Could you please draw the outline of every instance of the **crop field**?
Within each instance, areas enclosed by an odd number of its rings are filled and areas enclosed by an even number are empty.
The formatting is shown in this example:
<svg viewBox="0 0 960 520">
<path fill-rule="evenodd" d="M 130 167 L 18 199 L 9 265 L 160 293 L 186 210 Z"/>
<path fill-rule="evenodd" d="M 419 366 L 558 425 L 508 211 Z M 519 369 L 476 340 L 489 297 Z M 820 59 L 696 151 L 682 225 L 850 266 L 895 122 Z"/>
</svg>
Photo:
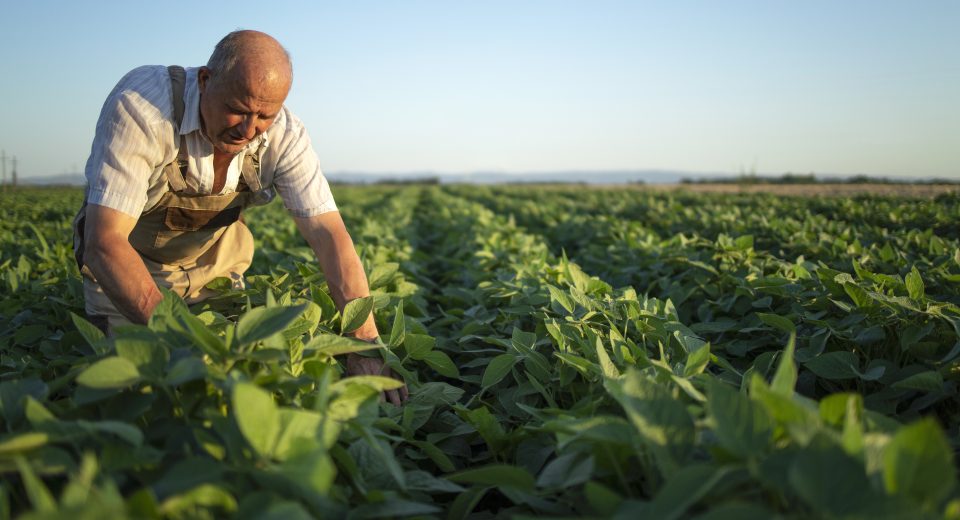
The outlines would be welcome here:
<svg viewBox="0 0 960 520">
<path fill-rule="evenodd" d="M 70 222 L 83 197 L 79 190 L 18 190 L 0 195 L 0 518 L 49 518 L 571 518 L 743 520 L 777 518 L 960 519 L 956 455 L 960 439 L 960 194 L 913 199 L 884 196 L 795 197 L 561 187 L 410 186 L 333 187 L 339 205 L 366 267 L 373 295 L 337 312 L 313 256 L 280 203 L 253 209 L 245 215 L 259 246 L 243 291 L 214 281 L 215 297 L 191 307 L 169 293 L 147 326 L 129 326 L 108 339 L 83 319 L 82 285 L 72 256 Z M 410 398 L 402 408 L 377 400 L 395 381 L 375 376 L 344 378 L 338 354 L 360 350 L 385 357 L 410 386 Z M 385 350 L 346 337 L 373 308 Z"/>
</svg>

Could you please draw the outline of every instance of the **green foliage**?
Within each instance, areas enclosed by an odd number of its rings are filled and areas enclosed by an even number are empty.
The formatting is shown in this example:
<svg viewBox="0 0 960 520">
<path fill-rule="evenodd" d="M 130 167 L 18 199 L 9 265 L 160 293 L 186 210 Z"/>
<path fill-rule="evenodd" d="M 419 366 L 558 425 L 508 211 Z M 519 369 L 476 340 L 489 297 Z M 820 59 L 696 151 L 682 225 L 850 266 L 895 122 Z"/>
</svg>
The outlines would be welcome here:
<svg viewBox="0 0 960 520">
<path fill-rule="evenodd" d="M 245 218 L 257 239 L 257 252 L 243 290 L 217 280 L 208 287 L 216 295 L 191 307 L 169 292 L 147 326 L 125 327 L 108 339 L 83 317 L 82 282 L 72 262 L 70 220 L 83 195 L 74 191 L 31 190 L 0 198 L 0 517 L 179 518 L 596 517 L 609 518 L 957 518 L 960 505 L 954 449 L 960 442 L 957 390 L 960 356 L 960 199 L 806 198 L 550 188 L 376 186 L 337 188 L 337 199 L 367 270 L 371 293 L 338 309 L 311 252 L 280 204 L 256 209 Z M 408 385 L 411 397 L 400 409 L 377 398 L 401 383 L 382 376 L 344 377 L 343 355 L 379 355 Z M 349 337 L 372 314 L 385 346 Z"/>
</svg>

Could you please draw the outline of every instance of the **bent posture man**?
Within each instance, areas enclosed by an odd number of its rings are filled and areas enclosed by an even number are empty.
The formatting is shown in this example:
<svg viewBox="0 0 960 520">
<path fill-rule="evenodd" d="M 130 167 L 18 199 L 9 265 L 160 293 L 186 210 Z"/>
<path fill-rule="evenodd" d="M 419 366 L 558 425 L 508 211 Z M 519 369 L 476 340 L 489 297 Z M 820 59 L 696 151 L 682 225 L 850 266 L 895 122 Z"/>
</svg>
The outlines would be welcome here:
<svg viewBox="0 0 960 520">
<path fill-rule="evenodd" d="M 88 181 L 86 200 L 75 221 L 75 253 L 83 275 L 86 311 L 91 320 L 106 330 L 126 322 L 145 323 L 162 297 L 157 285 L 169 288 L 192 302 L 206 297 L 204 286 L 215 277 L 230 277 L 238 288 L 253 256 L 253 238 L 239 216 L 246 206 L 269 202 L 277 191 L 321 264 L 334 300 L 341 309 L 349 300 L 369 295 L 367 280 L 302 123 L 283 104 L 293 80 L 289 55 L 274 38 L 255 31 L 236 31 L 219 42 L 206 67 L 195 68 L 144 66 L 129 72 L 110 93 L 102 109 L 85 173 Z M 349 374 L 377 374 L 384 368 L 381 360 L 349 355 L 346 361 Z M 378 334 L 372 315 L 355 334 L 359 339 L 373 340 Z M 388 399 L 398 404 L 405 389 L 388 393 Z"/>
</svg>

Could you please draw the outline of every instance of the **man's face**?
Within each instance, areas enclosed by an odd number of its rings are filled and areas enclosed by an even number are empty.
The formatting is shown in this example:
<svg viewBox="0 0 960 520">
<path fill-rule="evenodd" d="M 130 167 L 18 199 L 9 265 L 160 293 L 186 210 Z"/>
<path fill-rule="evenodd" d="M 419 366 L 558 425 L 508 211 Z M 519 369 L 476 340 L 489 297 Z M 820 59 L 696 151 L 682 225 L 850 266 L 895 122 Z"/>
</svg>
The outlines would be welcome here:
<svg viewBox="0 0 960 520">
<path fill-rule="evenodd" d="M 237 154 L 252 140 L 269 128 L 281 109 L 289 88 L 289 83 L 281 80 L 273 81 L 267 80 L 255 81 L 239 72 L 234 72 L 228 77 L 214 77 L 206 67 L 201 67 L 198 73 L 198 82 L 201 95 L 200 107 L 202 130 L 207 137 L 218 151 L 229 154 Z"/>
</svg>

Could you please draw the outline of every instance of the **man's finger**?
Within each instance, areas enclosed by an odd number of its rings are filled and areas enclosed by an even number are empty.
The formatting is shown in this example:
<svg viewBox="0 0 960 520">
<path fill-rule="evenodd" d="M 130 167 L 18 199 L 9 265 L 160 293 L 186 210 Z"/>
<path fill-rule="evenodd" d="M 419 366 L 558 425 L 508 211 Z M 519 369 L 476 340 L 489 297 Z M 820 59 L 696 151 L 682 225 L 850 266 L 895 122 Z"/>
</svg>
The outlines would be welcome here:
<svg viewBox="0 0 960 520">
<path fill-rule="evenodd" d="M 390 390 L 385 392 L 388 401 L 398 407 L 401 405 L 399 394 L 396 390 Z"/>
</svg>

